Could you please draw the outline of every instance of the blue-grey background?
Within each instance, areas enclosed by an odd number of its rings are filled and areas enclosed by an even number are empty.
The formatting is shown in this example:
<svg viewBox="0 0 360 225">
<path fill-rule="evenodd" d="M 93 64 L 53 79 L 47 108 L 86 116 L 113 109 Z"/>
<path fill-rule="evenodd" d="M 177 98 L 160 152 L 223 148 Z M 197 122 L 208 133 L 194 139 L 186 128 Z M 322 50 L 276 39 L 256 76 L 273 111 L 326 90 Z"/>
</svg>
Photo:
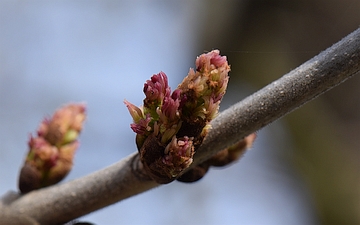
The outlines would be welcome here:
<svg viewBox="0 0 360 225">
<path fill-rule="evenodd" d="M 88 115 L 85 127 L 80 137 L 81 145 L 77 152 L 74 168 L 64 182 L 83 176 L 112 164 L 136 150 L 134 139 L 135 135 L 129 127 L 131 119 L 123 102 L 124 98 L 139 106 L 144 96 L 142 92 L 143 84 L 153 74 L 163 71 L 168 75 L 170 84 L 174 89 L 194 64 L 195 57 L 209 49 L 196 50 L 199 43 L 199 33 L 208 23 L 210 18 L 216 22 L 219 16 L 216 9 L 209 10 L 206 0 L 199 1 L 52 1 L 18 2 L 0 1 L 0 190 L 1 194 L 9 190 L 17 190 L 18 173 L 27 151 L 27 140 L 30 133 L 34 133 L 43 117 L 51 115 L 57 107 L 69 102 L 86 102 Z M 162 186 L 85 216 L 79 219 L 99 224 L 283 224 L 318 224 L 318 219 L 314 212 L 314 201 L 307 185 L 300 176 L 291 166 L 292 162 L 281 158 L 292 159 L 292 140 L 285 125 L 281 120 L 259 131 L 256 143 L 241 161 L 225 169 L 211 170 L 203 180 L 193 184 L 185 184 L 177 182 Z M 249 83 L 244 82 L 233 87 L 234 91 L 225 97 L 222 109 L 250 94 L 258 88 Z"/>
</svg>

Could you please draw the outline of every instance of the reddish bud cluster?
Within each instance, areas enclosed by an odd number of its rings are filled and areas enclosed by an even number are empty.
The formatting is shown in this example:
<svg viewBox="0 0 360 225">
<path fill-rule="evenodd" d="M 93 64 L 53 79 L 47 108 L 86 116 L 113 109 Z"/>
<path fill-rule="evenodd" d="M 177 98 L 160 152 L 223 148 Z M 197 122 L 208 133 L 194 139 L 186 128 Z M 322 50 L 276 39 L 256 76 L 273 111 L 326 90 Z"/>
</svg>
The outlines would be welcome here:
<svg viewBox="0 0 360 225">
<path fill-rule="evenodd" d="M 143 90 L 146 96 L 141 107 L 137 107 L 125 100 L 125 103 L 132 117 L 134 122 L 131 126 L 132 130 L 137 133 L 136 140 L 137 146 L 143 163 L 152 178 L 159 183 L 167 183 L 173 180 L 185 169 L 192 163 L 192 159 L 196 149 L 202 142 L 210 126 L 209 123 L 217 115 L 220 102 L 225 92 L 228 82 L 228 73 L 230 69 L 225 56 L 220 56 L 219 51 L 215 50 L 208 53 L 200 55 L 196 60 L 196 70 L 190 69 L 188 76 L 184 78 L 182 82 L 172 94 L 168 82 L 167 76 L 163 72 L 153 75 L 150 80 L 147 80 Z"/>
<path fill-rule="evenodd" d="M 44 119 L 40 125 L 35 138 L 30 134 L 29 147 L 29 151 L 24 165 L 21 170 L 19 182 L 19 188 L 23 194 L 24 193 L 43 187 L 49 186 L 59 182 L 68 174 L 72 167 L 74 154 L 79 145 L 77 138 L 82 129 L 82 126 L 85 119 L 85 106 L 82 104 L 70 104 L 57 110 L 51 119 Z"/>
</svg>

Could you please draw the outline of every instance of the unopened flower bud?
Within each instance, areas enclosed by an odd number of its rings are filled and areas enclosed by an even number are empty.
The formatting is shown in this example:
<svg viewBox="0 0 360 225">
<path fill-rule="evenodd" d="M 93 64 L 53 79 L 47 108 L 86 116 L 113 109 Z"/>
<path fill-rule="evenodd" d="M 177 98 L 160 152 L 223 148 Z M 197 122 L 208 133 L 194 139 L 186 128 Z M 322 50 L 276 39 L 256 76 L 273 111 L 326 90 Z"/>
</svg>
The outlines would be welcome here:
<svg viewBox="0 0 360 225">
<path fill-rule="evenodd" d="M 193 143 L 192 142 L 193 138 L 190 138 L 186 136 L 182 138 L 177 138 L 173 136 L 172 140 L 166 147 L 164 152 L 165 154 L 163 157 L 163 162 L 166 166 L 165 165 L 165 170 L 169 177 L 176 178 L 184 169 L 188 168 L 193 161 L 194 149 Z"/>
<path fill-rule="evenodd" d="M 78 135 L 82 128 L 83 121 L 85 120 L 85 105 L 81 104 L 70 104 L 56 111 L 51 119 L 44 119 L 38 130 L 38 135 L 45 138 L 50 144 L 57 146 L 64 144 L 69 143 L 77 139 Z"/>
<path fill-rule="evenodd" d="M 144 104 L 141 109 L 128 102 L 124 101 L 129 110 L 134 122 L 130 125 L 132 130 L 136 133 L 136 142 L 144 167 L 152 178 L 159 183 L 167 183 L 173 180 L 192 163 L 192 159 L 195 151 L 202 142 L 210 126 L 210 121 L 217 115 L 220 102 L 225 92 L 228 81 L 228 73 L 230 69 L 225 56 L 220 56 L 219 51 L 215 50 L 207 54 L 203 54 L 196 59 L 196 70 L 191 69 L 188 75 L 172 94 L 168 82 L 167 76 L 163 72 L 153 75 L 150 80 L 146 81 L 143 90 L 145 94 Z"/>
<path fill-rule="evenodd" d="M 225 93 L 229 79 L 228 74 L 230 67 L 227 62 L 226 56 L 221 56 L 218 50 L 214 50 L 208 53 L 200 55 L 196 60 L 196 70 L 190 69 L 188 76 L 184 78 L 184 79 L 177 89 L 181 90 L 181 95 L 180 99 L 187 99 L 181 102 L 182 107 L 181 112 L 182 120 L 184 121 L 183 126 L 179 131 L 180 135 L 189 135 L 188 132 L 198 131 L 194 134 L 195 142 L 201 142 L 207 132 L 202 129 L 210 129 L 209 122 L 217 116 L 220 102 Z M 198 144 L 194 147 L 197 148 Z"/>
<path fill-rule="evenodd" d="M 157 108 L 157 106 L 161 105 L 165 97 L 170 96 L 170 92 L 171 92 L 170 88 L 168 84 L 168 80 L 166 74 L 163 72 L 158 73 L 160 74 L 156 74 L 152 76 L 150 80 L 147 80 L 144 86 L 143 90 L 146 96 L 144 100 L 144 107 L 149 109 L 153 111 Z"/>
<path fill-rule="evenodd" d="M 37 132 L 37 137 L 30 136 L 29 145 L 29 151 L 23 167 L 21 170 L 19 180 L 19 189 L 24 193 L 43 187 L 49 186 L 59 182 L 68 174 L 72 167 L 73 163 L 74 154 L 79 145 L 77 140 L 78 136 L 82 129 L 83 123 L 85 119 L 85 106 L 82 104 L 71 104 L 61 108 L 56 111 L 51 119 L 44 119 Z"/>
</svg>

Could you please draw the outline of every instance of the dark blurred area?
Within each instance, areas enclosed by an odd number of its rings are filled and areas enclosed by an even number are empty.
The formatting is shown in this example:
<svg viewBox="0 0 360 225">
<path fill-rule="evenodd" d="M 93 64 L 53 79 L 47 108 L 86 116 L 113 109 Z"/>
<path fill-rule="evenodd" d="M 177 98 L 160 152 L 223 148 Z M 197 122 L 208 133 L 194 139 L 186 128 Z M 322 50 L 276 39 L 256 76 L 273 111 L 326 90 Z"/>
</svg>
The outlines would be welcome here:
<svg viewBox="0 0 360 225">
<path fill-rule="evenodd" d="M 253 1 L 213 1 L 208 6 L 209 12 L 206 16 L 207 26 L 203 26 L 198 40 L 197 53 L 205 50 L 209 51 L 214 48 L 220 49 L 222 54 L 227 55 L 232 67 L 230 87 L 226 97 L 234 102 L 241 100 L 236 90 L 246 84 L 258 89 L 275 80 L 327 48 L 360 26 L 360 1 L 356 0 L 337 1 L 333 0 L 306 0 L 300 1 L 272 0 L 255 0 Z M 296 146 L 294 159 L 283 157 L 283 161 L 291 161 L 291 165 L 300 173 L 303 179 L 310 187 L 319 219 L 322 224 L 360 224 L 360 143 L 359 139 L 360 127 L 360 77 L 356 76 L 292 113 L 283 118 Z M 288 149 L 281 149 L 285 156 Z"/>
</svg>

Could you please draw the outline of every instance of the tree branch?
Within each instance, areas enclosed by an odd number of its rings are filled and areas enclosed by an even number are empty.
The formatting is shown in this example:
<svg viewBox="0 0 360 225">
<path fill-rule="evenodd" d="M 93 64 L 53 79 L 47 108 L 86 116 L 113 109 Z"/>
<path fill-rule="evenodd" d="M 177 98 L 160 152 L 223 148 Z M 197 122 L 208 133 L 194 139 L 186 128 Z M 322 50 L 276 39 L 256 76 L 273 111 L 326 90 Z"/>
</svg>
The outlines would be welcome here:
<svg viewBox="0 0 360 225">
<path fill-rule="evenodd" d="M 289 73 L 221 113 L 211 124 L 212 128 L 205 140 L 196 153 L 193 166 L 209 158 L 217 152 L 231 145 L 279 118 L 356 74 L 360 71 L 360 29 L 357 29 L 339 42 Z M 42 189 L 23 195 L 14 192 L 10 192 L 3 196 L 0 203 L 0 215 L 1 219 L 6 211 L 7 218 L 23 216 L 27 218 L 29 217 L 41 224 L 60 224 L 79 217 L 119 201 L 150 189 L 158 185 L 147 176 L 138 158 L 138 154 L 134 153 L 117 163 L 87 176 L 62 184 Z M 0 224 L 7 224 L 5 220 Z"/>
</svg>

